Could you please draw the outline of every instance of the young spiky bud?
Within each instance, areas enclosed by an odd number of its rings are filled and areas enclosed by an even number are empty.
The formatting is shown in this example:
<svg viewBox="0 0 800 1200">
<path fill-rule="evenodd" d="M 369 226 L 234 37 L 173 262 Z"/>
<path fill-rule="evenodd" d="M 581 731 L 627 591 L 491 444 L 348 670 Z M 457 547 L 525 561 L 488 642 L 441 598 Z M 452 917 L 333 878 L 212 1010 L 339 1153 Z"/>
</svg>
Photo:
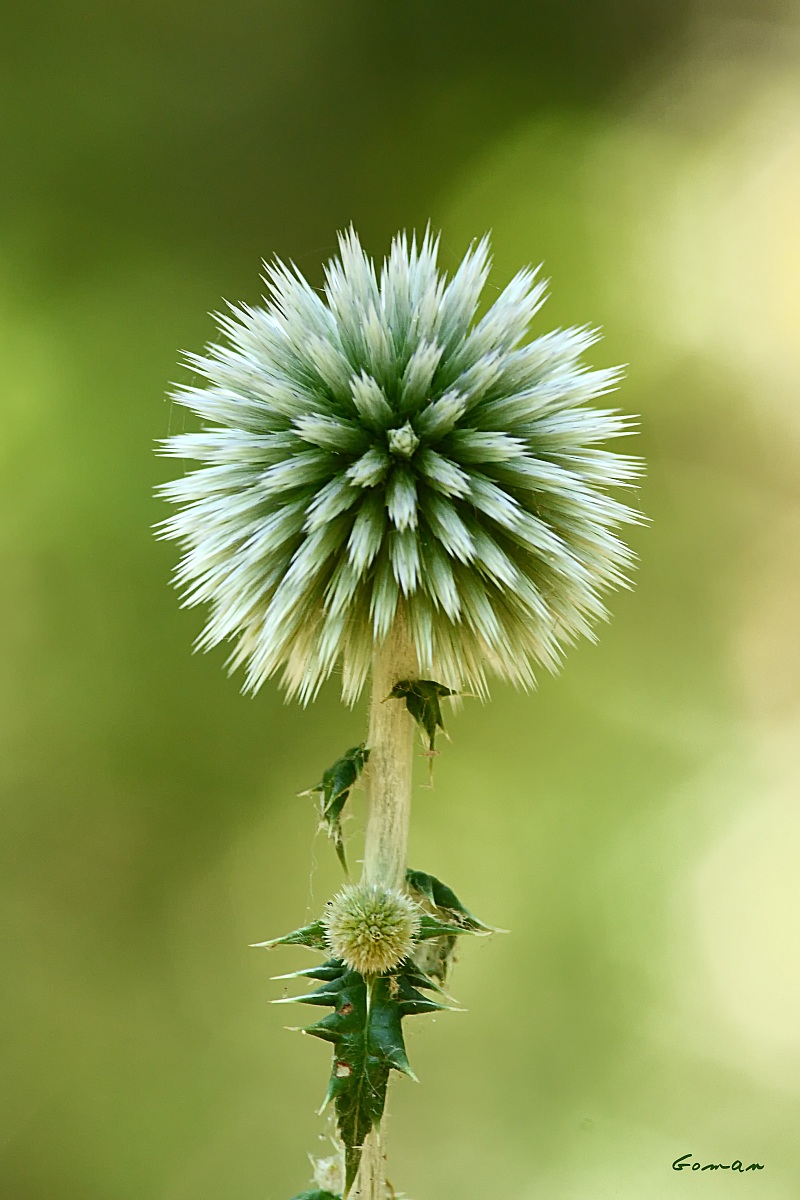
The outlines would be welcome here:
<svg viewBox="0 0 800 1200">
<path fill-rule="evenodd" d="M 322 920 L 327 943 L 333 955 L 363 975 L 380 975 L 392 969 L 411 953 L 420 922 L 420 909 L 409 897 L 398 891 L 375 884 L 346 885 L 327 905 Z"/>
</svg>

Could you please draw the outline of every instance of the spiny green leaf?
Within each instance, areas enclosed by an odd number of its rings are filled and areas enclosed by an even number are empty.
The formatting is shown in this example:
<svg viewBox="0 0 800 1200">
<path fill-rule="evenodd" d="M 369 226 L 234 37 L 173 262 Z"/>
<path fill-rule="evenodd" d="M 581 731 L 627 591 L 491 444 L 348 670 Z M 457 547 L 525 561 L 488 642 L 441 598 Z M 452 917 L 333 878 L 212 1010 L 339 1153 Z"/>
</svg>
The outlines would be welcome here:
<svg viewBox="0 0 800 1200">
<path fill-rule="evenodd" d="M 452 696 L 454 692 L 443 685 L 431 680 L 401 680 L 395 684 L 389 698 L 394 699 L 405 699 L 407 708 L 427 736 L 431 754 L 435 749 L 435 737 L 437 729 L 444 729 L 439 701 L 441 697 Z"/>
<path fill-rule="evenodd" d="M 320 817 L 330 839 L 332 840 L 343 869 L 348 873 L 343 840 L 341 820 L 343 809 L 349 796 L 350 790 L 357 781 L 369 757 L 369 751 L 363 742 L 351 748 L 329 768 L 325 770 L 319 784 L 301 793 L 302 796 L 318 794 Z"/>
<path fill-rule="evenodd" d="M 451 922 L 440 921 L 437 917 L 429 914 L 422 914 L 416 940 L 419 942 L 447 935 L 455 936 L 473 931 Z"/>
<path fill-rule="evenodd" d="M 334 1011 L 306 1029 L 307 1033 L 331 1043 L 334 1048 L 334 1060 L 325 1103 L 334 1102 L 339 1136 L 345 1147 L 345 1198 L 355 1180 L 360 1162 L 364 1140 L 383 1115 L 389 1074 L 393 1069 L 415 1078 L 407 1059 L 401 1025 L 402 1017 L 441 1010 L 444 1006 L 426 997 L 420 989 L 440 990 L 415 964 L 405 961 L 389 975 L 366 979 L 337 960 L 332 960 L 306 973 L 323 980 L 321 987 L 308 995 L 296 998 L 299 1002 L 332 1007 Z"/>
<path fill-rule="evenodd" d="M 452 889 L 431 874 L 410 869 L 406 873 L 406 882 L 413 896 L 426 899 L 439 919 L 460 927 L 462 932 L 487 933 L 499 932 L 494 928 L 484 923 L 474 916 L 460 901 Z"/>
<path fill-rule="evenodd" d="M 321 919 L 306 926 L 296 930 L 286 935 L 259 943 L 252 944 L 252 948 L 272 948 L 279 945 L 302 945 L 312 949 L 327 950 L 327 945 L 325 940 L 324 929 Z"/>
<path fill-rule="evenodd" d="M 392 1067 L 402 1071 L 408 1071 L 397 1006 L 385 1004 L 386 982 L 381 979 L 374 980 L 369 988 L 362 976 L 343 967 L 336 998 L 329 996 L 327 1002 L 337 1005 L 334 1012 L 306 1031 L 334 1044 L 334 1060 L 326 1100 L 335 1104 L 338 1131 L 345 1147 L 345 1196 L 349 1192 L 358 1172 L 365 1138 L 380 1121 L 384 1109 L 389 1073 Z"/>
<path fill-rule="evenodd" d="M 338 972 L 339 964 L 338 960 L 333 960 L 321 965 L 316 965 L 309 968 L 272 977 L 273 980 L 285 980 L 297 978 L 307 977 L 320 980 L 334 979 Z"/>
<path fill-rule="evenodd" d="M 423 994 L 420 988 L 436 991 L 441 994 L 441 990 L 417 964 L 409 962 L 400 974 L 388 977 L 390 994 L 400 1010 L 401 1017 L 445 1010 L 448 1007 Z"/>
<path fill-rule="evenodd" d="M 445 984 L 453 961 L 458 935 L 465 933 L 484 935 L 498 931 L 478 920 L 460 901 L 452 889 L 430 874 L 409 869 L 406 873 L 406 883 L 413 897 L 433 910 L 424 916 L 418 937 L 419 945 L 415 954 L 415 960 L 423 971 L 430 977 Z"/>
</svg>

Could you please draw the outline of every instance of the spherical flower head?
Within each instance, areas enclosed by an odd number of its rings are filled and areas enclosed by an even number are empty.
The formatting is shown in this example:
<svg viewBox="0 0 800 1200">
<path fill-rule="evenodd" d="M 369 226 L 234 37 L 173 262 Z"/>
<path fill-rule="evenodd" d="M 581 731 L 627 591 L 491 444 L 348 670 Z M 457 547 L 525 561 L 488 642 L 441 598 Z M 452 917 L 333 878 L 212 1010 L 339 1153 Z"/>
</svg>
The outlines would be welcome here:
<svg viewBox="0 0 800 1200">
<path fill-rule="evenodd" d="M 480 319 L 475 316 L 490 264 L 487 237 L 471 247 L 451 279 L 437 269 L 437 241 L 427 232 L 420 245 L 399 233 L 379 276 L 352 229 L 340 237 L 340 256 L 329 263 L 322 295 L 279 260 L 265 269 L 270 294 L 263 307 L 235 306 L 217 321 L 226 340 L 186 359 L 206 384 L 178 388 L 173 397 L 207 422 L 200 431 L 167 438 L 164 452 L 202 465 L 162 490 L 180 509 L 161 529 L 185 549 L 176 577 L 188 605 L 208 603 L 212 613 L 198 644 L 205 648 L 233 639 L 231 666 L 246 665 L 245 687 L 254 691 L 278 669 L 288 693 L 309 700 L 337 664 L 341 664 L 344 699 L 352 703 L 364 684 L 376 642 L 381 645 L 398 619 L 404 622 L 424 676 L 484 695 L 489 672 L 528 687 L 538 663 L 555 670 L 564 647 L 606 615 L 602 593 L 623 583 L 632 555 L 614 532 L 638 515 L 607 491 L 636 479 L 639 461 L 604 446 L 629 428 L 617 411 L 589 404 L 615 386 L 617 369 L 589 370 L 580 359 L 598 335 L 587 327 L 559 330 L 525 341 L 530 322 L 544 301 L 545 286 L 530 267 L 519 272 Z"/>
<path fill-rule="evenodd" d="M 420 922 L 420 909 L 408 896 L 398 891 L 375 884 L 346 885 L 327 905 L 322 919 L 326 940 L 333 955 L 363 975 L 380 975 L 392 969 L 411 953 Z"/>
</svg>

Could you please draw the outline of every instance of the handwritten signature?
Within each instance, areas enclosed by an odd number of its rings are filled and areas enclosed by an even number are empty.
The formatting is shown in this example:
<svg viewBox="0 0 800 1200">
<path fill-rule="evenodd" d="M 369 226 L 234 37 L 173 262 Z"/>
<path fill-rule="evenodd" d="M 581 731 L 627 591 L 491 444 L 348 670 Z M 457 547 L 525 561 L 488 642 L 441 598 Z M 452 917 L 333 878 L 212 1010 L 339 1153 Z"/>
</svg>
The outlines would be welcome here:
<svg viewBox="0 0 800 1200">
<path fill-rule="evenodd" d="M 745 1167 L 741 1160 L 737 1159 L 728 1164 L 712 1163 L 703 1164 L 698 1160 L 690 1162 L 692 1156 L 691 1152 L 676 1159 L 672 1164 L 672 1169 L 678 1171 L 686 1169 L 706 1171 L 728 1170 L 741 1172 L 761 1170 L 765 1169 L 763 1164 L 754 1162 Z"/>
</svg>

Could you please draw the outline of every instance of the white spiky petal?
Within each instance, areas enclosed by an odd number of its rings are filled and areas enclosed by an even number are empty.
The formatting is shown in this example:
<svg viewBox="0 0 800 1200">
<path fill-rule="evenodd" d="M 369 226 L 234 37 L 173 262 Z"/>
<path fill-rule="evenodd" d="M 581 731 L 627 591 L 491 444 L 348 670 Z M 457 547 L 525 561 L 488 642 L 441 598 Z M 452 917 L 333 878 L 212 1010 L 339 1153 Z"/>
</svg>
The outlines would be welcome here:
<svg viewBox="0 0 800 1200">
<path fill-rule="evenodd" d="M 161 491 L 181 508 L 162 525 L 162 535 L 178 540 L 186 551 L 175 576 L 188 604 L 210 603 L 212 613 L 199 643 L 204 648 L 237 638 L 231 666 L 246 665 L 246 687 L 254 691 L 279 668 L 288 693 L 309 700 L 339 662 L 345 699 L 352 703 L 364 685 L 376 640 L 381 643 L 402 613 L 423 673 L 452 687 L 485 693 L 487 671 L 528 687 L 537 663 L 555 670 L 564 647 L 606 615 L 601 594 L 623 584 L 632 555 L 614 531 L 638 518 L 631 508 L 606 494 L 609 487 L 627 485 L 639 475 L 639 460 L 602 447 L 607 440 L 629 432 L 629 422 L 615 410 L 594 408 L 588 403 L 616 386 L 618 369 L 590 370 L 580 360 L 598 333 L 585 327 L 550 332 L 524 344 L 530 321 L 544 301 L 545 286 L 528 267 L 518 273 L 479 321 L 475 314 L 490 266 L 487 236 L 471 247 L 451 280 L 437 269 L 438 240 L 426 232 L 420 245 L 399 233 L 379 276 L 352 229 L 340 237 L 340 255 L 327 266 L 324 294 L 320 296 L 296 270 L 277 261 L 265 269 L 270 296 L 263 307 L 238 306 L 216 319 L 227 341 L 186 360 L 208 383 L 178 388 L 173 398 L 208 422 L 200 431 L 167 438 L 163 452 L 203 464 Z"/>
</svg>

